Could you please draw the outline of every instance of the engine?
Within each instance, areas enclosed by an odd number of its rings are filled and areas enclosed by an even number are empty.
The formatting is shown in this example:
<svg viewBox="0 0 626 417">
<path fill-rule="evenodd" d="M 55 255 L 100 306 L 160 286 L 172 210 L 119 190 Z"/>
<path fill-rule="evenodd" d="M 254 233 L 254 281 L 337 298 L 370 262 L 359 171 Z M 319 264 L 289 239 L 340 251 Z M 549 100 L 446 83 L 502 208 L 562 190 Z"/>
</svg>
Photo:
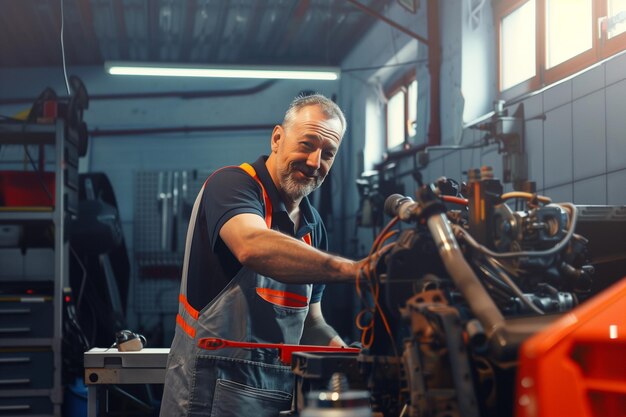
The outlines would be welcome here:
<svg viewBox="0 0 626 417">
<path fill-rule="evenodd" d="M 375 241 L 358 283 L 358 292 L 364 306 L 356 321 L 362 332 L 362 353 L 354 359 L 317 357 L 309 354 L 298 358 L 294 372 L 302 379 L 309 379 L 309 389 L 320 388 L 324 381 L 319 372 L 312 381 L 309 371 L 327 360 L 331 370 L 336 370 L 338 364 L 353 386 L 370 392 L 373 413 L 384 416 L 505 416 L 513 414 L 515 373 L 518 348 L 523 341 L 592 295 L 599 288 L 593 285 L 594 269 L 589 259 L 589 241 L 576 232 L 582 208 L 570 203 L 553 203 L 549 198 L 528 192 L 503 192 L 502 184 L 486 172 L 461 187 L 444 178 L 417 191 L 415 200 L 396 194 L 387 198 L 384 211 L 393 218 Z M 400 232 L 393 228 L 398 224 L 402 225 Z"/>
</svg>

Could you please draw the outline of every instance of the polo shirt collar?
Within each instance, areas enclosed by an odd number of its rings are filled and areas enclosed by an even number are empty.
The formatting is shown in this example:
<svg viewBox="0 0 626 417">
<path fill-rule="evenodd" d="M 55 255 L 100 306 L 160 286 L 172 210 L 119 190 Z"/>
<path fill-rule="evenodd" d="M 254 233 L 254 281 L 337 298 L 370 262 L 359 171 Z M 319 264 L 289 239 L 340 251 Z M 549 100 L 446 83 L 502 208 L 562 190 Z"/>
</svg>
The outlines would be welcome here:
<svg viewBox="0 0 626 417">
<path fill-rule="evenodd" d="M 266 167 L 266 161 L 269 156 L 263 155 L 258 158 L 252 165 L 256 172 L 258 177 L 263 185 L 270 200 L 273 208 L 273 215 L 282 212 L 288 219 L 288 214 L 284 203 Z M 300 203 L 299 207 L 302 214 L 302 220 L 298 235 L 302 234 L 303 235 L 313 230 L 313 229 L 317 224 L 317 220 L 313 213 L 313 209 L 307 196 L 305 196 Z"/>
</svg>

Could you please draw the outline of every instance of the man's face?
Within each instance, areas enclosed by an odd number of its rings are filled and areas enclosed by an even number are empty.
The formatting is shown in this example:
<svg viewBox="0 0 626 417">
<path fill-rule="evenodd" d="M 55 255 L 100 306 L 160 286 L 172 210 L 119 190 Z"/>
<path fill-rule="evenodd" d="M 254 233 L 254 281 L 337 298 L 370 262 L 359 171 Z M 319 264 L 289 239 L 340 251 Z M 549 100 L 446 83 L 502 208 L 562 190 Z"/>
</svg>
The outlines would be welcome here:
<svg viewBox="0 0 626 417">
<path fill-rule="evenodd" d="M 278 141 L 275 135 L 272 141 L 272 148 L 276 155 L 277 172 L 281 189 L 284 194 L 294 201 L 298 201 L 316 189 L 322 184 L 332 165 L 341 141 L 342 129 L 340 120 L 335 118 L 327 118 L 317 105 L 312 105 L 300 109 L 291 123 L 285 126 L 276 128 L 273 135 L 280 134 Z"/>
</svg>

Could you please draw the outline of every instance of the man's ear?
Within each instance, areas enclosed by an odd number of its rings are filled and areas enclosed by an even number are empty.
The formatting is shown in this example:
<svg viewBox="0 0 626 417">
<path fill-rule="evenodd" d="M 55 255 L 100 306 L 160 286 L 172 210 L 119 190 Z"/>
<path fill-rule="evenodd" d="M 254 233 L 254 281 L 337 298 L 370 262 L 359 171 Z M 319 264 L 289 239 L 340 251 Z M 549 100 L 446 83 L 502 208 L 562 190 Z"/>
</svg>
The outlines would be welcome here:
<svg viewBox="0 0 626 417">
<path fill-rule="evenodd" d="M 272 152 L 277 152 L 279 147 L 280 142 L 284 137 L 285 133 L 284 128 L 280 125 L 276 125 L 273 130 L 271 138 L 271 146 Z"/>
</svg>

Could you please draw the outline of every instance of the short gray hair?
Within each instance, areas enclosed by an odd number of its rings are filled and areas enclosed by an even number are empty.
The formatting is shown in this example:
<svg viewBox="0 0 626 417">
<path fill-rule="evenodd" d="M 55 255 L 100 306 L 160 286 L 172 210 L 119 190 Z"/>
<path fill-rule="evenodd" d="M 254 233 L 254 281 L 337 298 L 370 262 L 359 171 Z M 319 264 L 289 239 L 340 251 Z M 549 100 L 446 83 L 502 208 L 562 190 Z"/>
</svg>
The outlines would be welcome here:
<svg viewBox="0 0 626 417">
<path fill-rule="evenodd" d="M 347 127 L 347 123 L 344 114 L 337 104 L 325 96 L 315 93 L 317 94 L 305 95 L 298 95 L 291 103 L 285 114 L 283 121 L 283 126 L 289 125 L 294 119 L 296 115 L 302 108 L 313 105 L 319 106 L 325 116 L 329 118 L 335 118 L 340 121 L 342 128 L 341 135 L 343 136 Z"/>
</svg>

